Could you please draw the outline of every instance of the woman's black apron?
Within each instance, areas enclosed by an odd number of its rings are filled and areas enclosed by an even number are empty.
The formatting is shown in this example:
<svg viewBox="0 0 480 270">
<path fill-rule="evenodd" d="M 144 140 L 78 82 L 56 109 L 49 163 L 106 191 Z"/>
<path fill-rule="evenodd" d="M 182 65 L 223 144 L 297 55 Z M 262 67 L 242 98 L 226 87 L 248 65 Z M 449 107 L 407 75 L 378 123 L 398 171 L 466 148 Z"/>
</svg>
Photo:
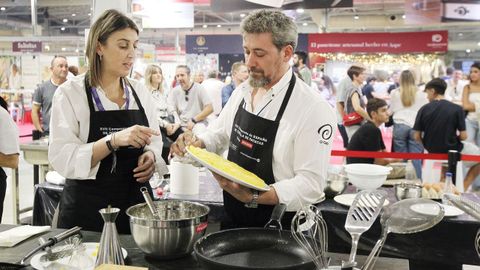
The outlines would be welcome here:
<svg viewBox="0 0 480 270">
<path fill-rule="evenodd" d="M 254 173 L 262 179 L 269 185 L 275 183 L 272 165 L 274 144 L 279 124 L 294 88 L 296 78 L 293 73 L 288 88 L 276 118 L 274 121 L 266 119 L 251 113 L 244 109 L 244 99 L 240 104 L 234 119 L 231 133 L 228 160 L 229 160 Z M 268 221 L 270 217 L 274 206 L 268 205 L 258 205 L 258 208 L 247 208 L 244 203 L 236 199 L 226 191 L 223 191 L 224 205 L 226 213 L 222 221 L 221 228 L 225 229 L 241 227 L 263 227 Z M 289 226 L 293 214 L 286 213 L 283 220 L 282 225 Z"/>
<path fill-rule="evenodd" d="M 133 176 L 133 171 L 137 166 L 138 158 L 143 153 L 143 149 L 128 147 L 122 147 L 116 151 L 117 159 L 115 168 L 112 172 L 113 154 L 109 155 L 101 161 L 99 169 L 94 180 L 81 180 L 67 179 L 60 202 L 58 228 L 70 228 L 74 226 L 81 226 L 84 230 L 101 231 L 104 223 L 98 210 L 110 206 L 122 209 L 116 220 L 116 226 L 119 233 L 130 233 L 129 220 L 125 212 L 128 207 L 145 201 L 139 189 L 144 186 L 148 188 L 150 194 L 153 195 L 148 181 L 144 183 L 138 183 Z M 92 90 L 85 79 L 85 89 L 90 111 L 90 125 L 88 143 L 96 141 L 104 137 L 109 133 L 121 130 L 137 124 L 145 126 L 150 126 L 143 107 L 131 84 L 132 93 L 140 110 L 127 110 L 95 111 L 92 99 Z"/>
</svg>

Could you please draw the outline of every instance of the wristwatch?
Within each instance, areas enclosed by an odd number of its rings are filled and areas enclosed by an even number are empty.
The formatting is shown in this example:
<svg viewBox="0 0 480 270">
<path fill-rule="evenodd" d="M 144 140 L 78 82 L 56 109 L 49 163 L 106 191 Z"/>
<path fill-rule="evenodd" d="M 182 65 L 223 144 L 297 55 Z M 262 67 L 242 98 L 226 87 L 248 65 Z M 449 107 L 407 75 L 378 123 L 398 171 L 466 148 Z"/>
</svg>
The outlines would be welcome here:
<svg viewBox="0 0 480 270">
<path fill-rule="evenodd" d="M 258 206 L 258 202 L 259 192 L 257 190 L 253 190 L 252 188 L 252 199 L 249 203 L 245 203 L 245 207 L 250 208 L 257 208 Z"/>
<path fill-rule="evenodd" d="M 112 142 L 112 134 L 108 134 L 105 138 L 106 144 L 109 150 L 112 152 L 116 151 L 117 150 L 113 147 Z"/>
</svg>

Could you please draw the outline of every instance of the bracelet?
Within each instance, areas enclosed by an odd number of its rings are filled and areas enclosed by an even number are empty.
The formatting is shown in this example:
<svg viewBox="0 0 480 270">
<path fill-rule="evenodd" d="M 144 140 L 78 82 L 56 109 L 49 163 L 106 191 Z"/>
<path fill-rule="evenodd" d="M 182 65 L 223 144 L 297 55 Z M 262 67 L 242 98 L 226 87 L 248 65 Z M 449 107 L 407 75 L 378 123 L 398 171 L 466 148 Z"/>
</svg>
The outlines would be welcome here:
<svg viewBox="0 0 480 270">
<path fill-rule="evenodd" d="M 250 208 L 257 208 L 258 206 L 258 202 L 259 192 L 256 190 L 252 190 L 252 199 L 249 203 L 245 203 L 245 207 Z"/>
<path fill-rule="evenodd" d="M 190 120 L 195 124 L 197 124 L 197 121 L 193 118 Z"/>
<path fill-rule="evenodd" d="M 118 149 L 117 145 L 115 143 L 115 134 L 117 133 L 113 133 L 112 136 L 112 138 L 111 143 L 114 149 Z"/>
</svg>

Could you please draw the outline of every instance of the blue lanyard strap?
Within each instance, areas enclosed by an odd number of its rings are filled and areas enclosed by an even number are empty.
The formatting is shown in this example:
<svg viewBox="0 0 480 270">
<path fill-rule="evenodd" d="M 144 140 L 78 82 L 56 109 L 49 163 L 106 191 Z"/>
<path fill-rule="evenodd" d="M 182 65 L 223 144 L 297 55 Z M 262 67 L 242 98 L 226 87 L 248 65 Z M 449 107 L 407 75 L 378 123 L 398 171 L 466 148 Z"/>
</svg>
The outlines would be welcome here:
<svg viewBox="0 0 480 270">
<path fill-rule="evenodd" d="M 97 107 L 99 111 L 105 111 L 105 110 L 98 95 L 97 89 L 94 87 L 92 87 L 91 90 L 93 98 Z M 128 110 L 129 106 L 129 100 L 130 102 L 129 94 L 129 90 L 127 85 L 123 79 L 122 82 L 124 90 L 124 93 L 126 97 L 126 103 L 125 110 Z"/>
</svg>

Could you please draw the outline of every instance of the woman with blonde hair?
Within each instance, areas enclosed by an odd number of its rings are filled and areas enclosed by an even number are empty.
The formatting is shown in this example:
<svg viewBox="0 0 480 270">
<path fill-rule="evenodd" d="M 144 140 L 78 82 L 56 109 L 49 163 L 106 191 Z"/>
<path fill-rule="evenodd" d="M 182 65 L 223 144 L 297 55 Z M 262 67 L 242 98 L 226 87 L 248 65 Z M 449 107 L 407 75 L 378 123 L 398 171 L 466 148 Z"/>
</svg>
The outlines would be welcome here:
<svg viewBox="0 0 480 270">
<path fill-rule="evenodd" d="M 175 120 L 172 112 L 174 109 L 168 105 L 167 98 L 169 93 L 165 87 L 164 78 L 162 70 L 160 66 L 155 64 L 151 64 L 147 66 L 145 73 L 145 85 L 151 92 L 153 100 L 156 105 L 157 109 L 157 117 L 162 135 L 162 139 L 164 144 L 164 148 L 169 148 L 171 142 L 166 138 L 168 137 L 172 140 L 180 135 L 173 135 L 178 131 L 181 135 L 180 124 L 174 124 Z M 168 151 L 163 151 L 162 155 L 166 161 L 168 158 Z"/>
<path fill-rule="evenodd" d="M 69 228 L 80 225 L 84 230 L 101 231 L 104 223 L 98 211 L 109 206 L 121 209 L 115 223 L 119 233 L 130 233 L 129 221 L 125 211 L 128 207 L 144 201 L 140 188 L 145 186 L 152 194 L 149 182 L 156 168 L 161 176 L 167 171 L 161 155 L 162 146 L 156 109 L 149 92 L 142 83 L 127 78 L 134 63 L 139 31 L 134 22 L 123 14 L 115 10 L 106 10 L 93 24 L 89 33 L 86 50 L 89 66 L 88 71 L 67 81 L 58 87 L 53 98 L 52 109 L 50 141 L 48 154 L 50 163 L 56 171 L 67 179 L 59 204 L 58 228 Z"/>
<path fill-rule="evenodd" d="M 393 132 L 393 147 L 396 152 L 419 153 L 423 153 L 423 146 L 414 139 L 414 133 L 413 128 L 418 110 L 428 102 L 425 93 L 419 90 L 415 83 L 415 79 L 413 73 L 408 70 L 401 71 L 399 87 L 391 92 L 391 104 L 390 109 L 393 114 L 394 125 Z M 421 178 L 421 160 L 413 160 L 413 164 L 418 178 Z"/>
</svg>

